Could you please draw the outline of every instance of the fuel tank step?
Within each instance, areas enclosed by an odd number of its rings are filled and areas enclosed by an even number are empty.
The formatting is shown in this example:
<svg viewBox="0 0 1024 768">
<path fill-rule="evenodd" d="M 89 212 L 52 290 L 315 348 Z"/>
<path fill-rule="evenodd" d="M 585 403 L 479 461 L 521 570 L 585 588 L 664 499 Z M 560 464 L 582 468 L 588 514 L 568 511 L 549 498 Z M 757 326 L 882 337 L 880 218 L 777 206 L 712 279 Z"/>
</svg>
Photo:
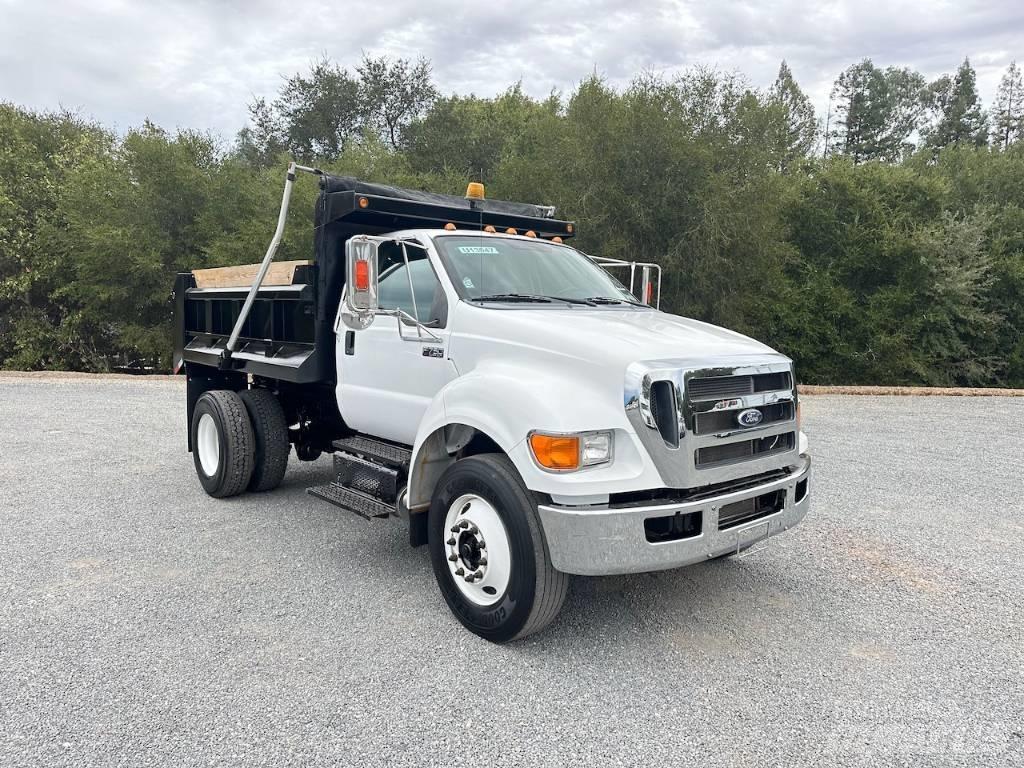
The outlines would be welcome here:
<svg viewBox="0 0 1024 768">
<path fill-rule="evenodd" d="M 396 503 L 407 481 L 411 452 L 407 447 L 359 435 L 333 441 L 335 478 L 332 482 L 307 489 L 310 494 L 367 519 L 387 517 L 396 513 Z"/>
<path fill-rule="evenodd" d="M 405 481 L 405 473 L 400 469 L 375 462 L 354 454 L 339 452 L 334 457 L 335 483 L 375 498 L 386 503 L 394 504 L 401 488 Z"/>
<path fill-rule="evenodd" d="M 317 497 L 366 519 L 385 518 L 392 514 L 395 507 L 380 500 L 346 487 L 336 482 L 308 488 L 306 492 L 313 496 Z"/>
</svg>

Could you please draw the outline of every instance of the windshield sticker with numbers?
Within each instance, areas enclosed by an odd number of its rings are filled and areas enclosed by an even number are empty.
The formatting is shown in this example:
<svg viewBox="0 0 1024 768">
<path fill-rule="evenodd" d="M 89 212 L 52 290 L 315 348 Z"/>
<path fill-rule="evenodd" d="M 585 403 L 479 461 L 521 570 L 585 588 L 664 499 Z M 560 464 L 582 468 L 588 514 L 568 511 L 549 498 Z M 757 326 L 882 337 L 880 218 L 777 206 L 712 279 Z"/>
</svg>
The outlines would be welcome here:
<svg viewBox="0 0 1024 768">
<path fill-rule="evenodd" d="M 466 254 L 482 254 L 495 255 L 499 254 L 498 249 L 492 246 L 458 246 L 458 252 Z"/>
</svg>

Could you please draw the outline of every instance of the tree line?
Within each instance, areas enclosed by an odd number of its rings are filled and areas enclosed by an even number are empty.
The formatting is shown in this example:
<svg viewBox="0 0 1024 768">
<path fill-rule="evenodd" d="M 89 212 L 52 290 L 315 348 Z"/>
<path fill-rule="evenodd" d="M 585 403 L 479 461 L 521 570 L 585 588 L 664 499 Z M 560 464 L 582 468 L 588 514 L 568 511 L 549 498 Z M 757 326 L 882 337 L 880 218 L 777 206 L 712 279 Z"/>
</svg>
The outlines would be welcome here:
<svg viewBox="0 0 1024 768">
<path fill-rule="evenodd" d="M 493 97 L 440 94 L 428 62 L 366 57 L 351 71 L 325 58 L 286 80 L 277 94 L 252 101 L 249 122 L 229 144 L 211 133 L 145 124 L 121 136 L 73 112 L 42 113 L 0 102 L 0 367 L 28 369 L 59 368 L 96 371 L 137 367 L 164 370 L 170 365 L 171 287 L 175 271 L 259 261 L 275 225 L 284 167 L 289 159 L 366 179 L 460 195 L 468 180 L 483 180 L 491 197 L 551 204 L 578 223 L 577 247 L 604 256 L 657 261 L 664 266 L 663 309 L 720 324 L 763 339 L 796 359 L 800 381 L 816 383 L 1024 386 L 1024 90 L 1018 65 L 1007 68 L 992 104 L 982 103 L 970 62 L 931 82 L 910 70 L 860 61 L 837 76 L 826 115 L 817 114 L 784 61 L 771 88 L 754 89 L 741 75 L 697 67 L 674 77 L 639 76 L 623 89 L 591 76 L 568 93 L 533 99 L 518 84 Z M 310 258 L 314 184 L 299 183 L 279 258 Z"/>
</svg>

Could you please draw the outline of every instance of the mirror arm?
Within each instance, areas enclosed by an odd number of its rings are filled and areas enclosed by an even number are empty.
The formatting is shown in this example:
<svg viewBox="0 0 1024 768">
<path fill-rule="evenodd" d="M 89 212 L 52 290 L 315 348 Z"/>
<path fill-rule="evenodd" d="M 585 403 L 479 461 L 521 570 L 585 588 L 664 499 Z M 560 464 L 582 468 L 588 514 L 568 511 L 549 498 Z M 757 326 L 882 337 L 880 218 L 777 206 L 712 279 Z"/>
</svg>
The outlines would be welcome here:
<svg viewBox="0 0 1024 768">
<path fill-rule="evenodd" d="M 405 341 L 423 341 L 427 339 L 434 342 L 443 343 L 443 340 L 415 318 L 402 310 L 397 308 L 388 310 L 377 310 L 374 314 L 384 316 L 395 316 L 399 321 L 397 330 L 401 339 Z M 404 335 L 402 328 L 402 320 L 405 320 L 417 327 L 418 334 L 415 338 Z"/>
<path fill-rule="evenodd" d="M 403 239 L 400 243 L 406 271 L 407 279 L 409 287 L 411 300 L 416 324 L 418 337 L 422 338 L 421 325 L 418 316 L 419 314 L 415 296 L 407 250 L 406 243 Z M 399 324 L 399 331 L 401 329 Z"/>
</svg>

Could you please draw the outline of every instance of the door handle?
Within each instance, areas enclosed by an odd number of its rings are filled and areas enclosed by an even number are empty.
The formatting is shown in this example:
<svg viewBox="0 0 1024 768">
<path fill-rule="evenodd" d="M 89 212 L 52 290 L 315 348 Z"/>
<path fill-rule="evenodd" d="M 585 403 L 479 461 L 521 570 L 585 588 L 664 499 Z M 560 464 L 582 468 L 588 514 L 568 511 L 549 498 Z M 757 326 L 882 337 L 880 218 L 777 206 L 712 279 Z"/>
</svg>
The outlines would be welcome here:
<svg viewBox="0 0 1024 768">
<path fill-rule="evenodd" d="M 345 355 L 354 355 L 355 337 L 353 330 L 347 330 L 345 336 Z"/>
</svg>

